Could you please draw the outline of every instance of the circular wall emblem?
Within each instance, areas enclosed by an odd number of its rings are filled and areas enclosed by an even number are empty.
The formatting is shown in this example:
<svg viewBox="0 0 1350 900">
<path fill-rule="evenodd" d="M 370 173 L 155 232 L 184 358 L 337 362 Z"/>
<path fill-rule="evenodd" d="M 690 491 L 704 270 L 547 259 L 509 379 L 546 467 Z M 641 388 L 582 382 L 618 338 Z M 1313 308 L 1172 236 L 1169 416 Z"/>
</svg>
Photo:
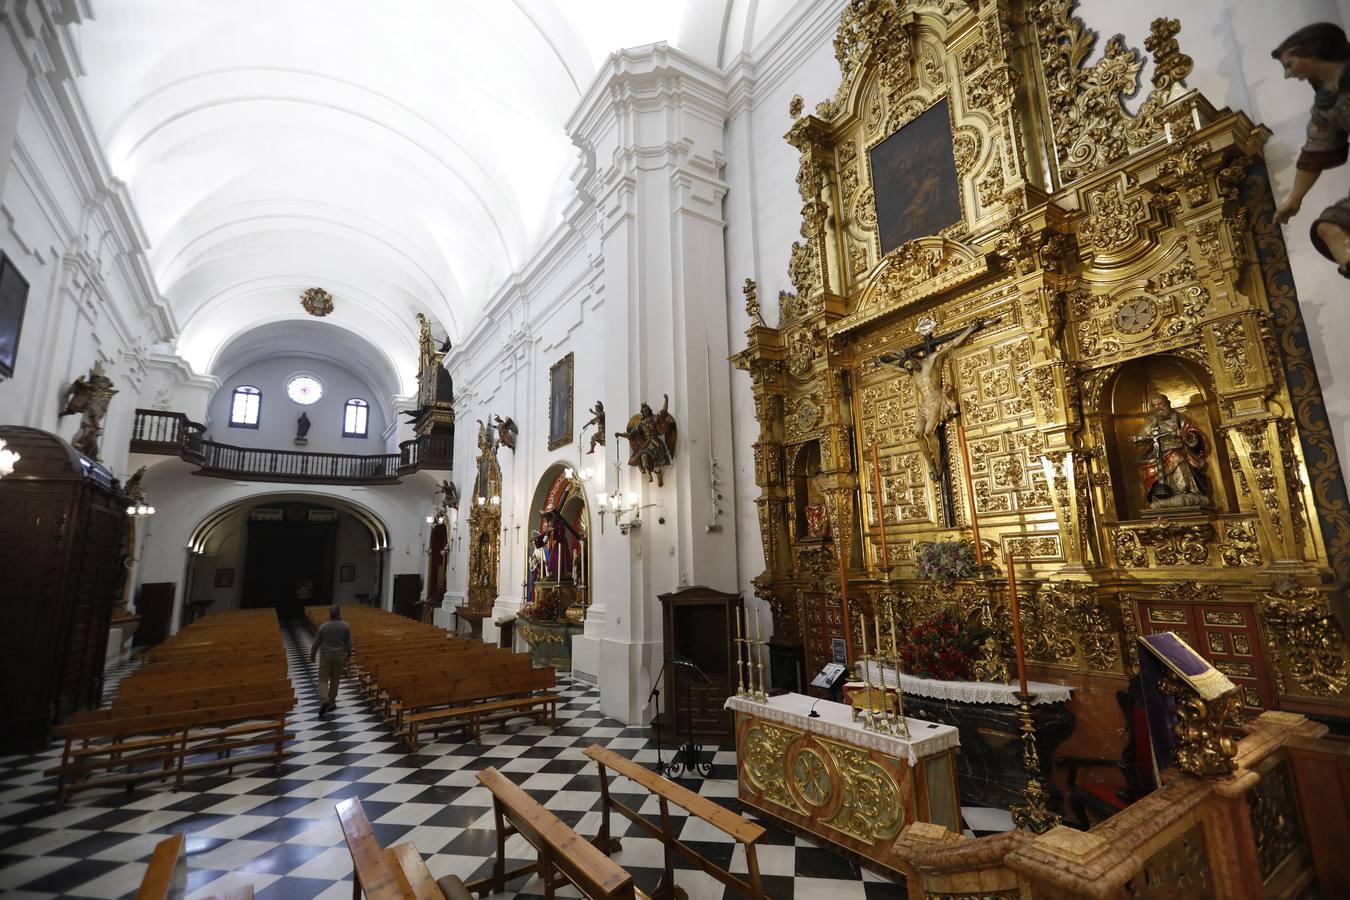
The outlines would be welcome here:
<svg viewBox="0 0 1350 900">
<path fill-rule="evenodd" d="M 1144 331 L 1151 327 L 1158 318 L 1151 299 L 1141 297 L 1124 302 L 1116 311 L 1114 315 L 1115 326 L 1122 333 L 1131 334 Z"/>
<path fill-rule="evenodd" d="M 323 317 L 333 312 L 334 304 L 332 295 L 324 289 L 315 287 L 305 290 L 301 296 L 301 306 L 310 314 L 317 317 Z"/>
</svg>

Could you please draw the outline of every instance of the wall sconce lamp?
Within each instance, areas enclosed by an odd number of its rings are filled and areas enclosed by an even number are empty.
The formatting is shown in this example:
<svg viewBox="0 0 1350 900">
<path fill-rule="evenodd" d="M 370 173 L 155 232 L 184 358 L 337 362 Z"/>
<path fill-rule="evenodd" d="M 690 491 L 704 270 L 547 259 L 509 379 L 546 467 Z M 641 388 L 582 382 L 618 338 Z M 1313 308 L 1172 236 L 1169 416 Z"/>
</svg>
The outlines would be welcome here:
<svg viewBox="0 0 1350 900">
<path fill-rule="evenodd" d="M 146 517 L 155 514 L 156 510 L 153 506 L 142 504 L 132 505 L 127 507 L 127 515 L 135 518 Z"/>
<path fill-rule="evenodd" d="M 638 495 L 631 493 L 621 494 L 617 492 L 611 494 L 607 493 L 598 494 L 599 513 L 602 533 L 604 532 L 604 521 L 606 513 L 610 514 L 619 527 L 622 534 L 628 534 L 633 526 L 640 527 L 640 509 Z M 636 513 L 634 520 L 630 522 L 623 522 L 624 517 L 631 513 Z"/>
<path fill-rule="evenodd" d="M 6 442 L 0 438 L 0 478 L 12 474 L 15 466 L 21 458 L 21 455 L 14 451 L 6 449 Z"/>
</svg>

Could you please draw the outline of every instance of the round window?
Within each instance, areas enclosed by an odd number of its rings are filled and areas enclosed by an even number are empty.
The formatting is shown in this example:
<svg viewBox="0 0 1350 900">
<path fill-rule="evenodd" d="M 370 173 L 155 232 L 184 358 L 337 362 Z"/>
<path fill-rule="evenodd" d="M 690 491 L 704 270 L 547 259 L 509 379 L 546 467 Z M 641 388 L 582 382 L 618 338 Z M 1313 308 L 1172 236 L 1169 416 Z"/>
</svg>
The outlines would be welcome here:
<svg viewBox="0 0 1350 900">
<path fill-rule="evenodd" d="M 311 405 L 317 402 L 323 396 L 323 387 L 316 377 L 308 375 L 298 375 L 291 378 L 286 385 L 287 395 L 295 402 L 302 405 Z"/>
</svg>

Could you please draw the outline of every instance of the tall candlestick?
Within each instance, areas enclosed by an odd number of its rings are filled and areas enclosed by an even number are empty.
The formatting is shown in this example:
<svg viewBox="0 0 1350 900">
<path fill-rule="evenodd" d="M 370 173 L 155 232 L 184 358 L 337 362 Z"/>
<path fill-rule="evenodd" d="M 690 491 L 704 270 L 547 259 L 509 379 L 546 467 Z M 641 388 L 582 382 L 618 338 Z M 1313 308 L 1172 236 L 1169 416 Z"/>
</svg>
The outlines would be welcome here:
<svg viewBox="0 0 1350 900">
<path fill-rule="evenodd" d="M 759 662 L 760 652 L 758 648 L 762 643 L 762 631 L 760 626 L 759 611 L 759 607 L 756 605 L 754 618 L 755 622 L 755 640 L 751 645 L 757 648 L 754 652 L 754 661 L 751 668 L 752 680 L 757 668 L 759 673 L 757 696 L 762 697 L 766 694 L 763 689 L 763 676 L 762 663 Z"/>
<path fill-rule="evenodd" d="M 879 535 L 880 539 L 881 559 L 883 571 L 889 571 L 890 566 L 884 518 L 884 500 L 880 470 L 878 446 L 874 443 L 871 449 L 871 454 Z"/>
<path fill-rule="evenodd" d="M 874 616 L 875 652 L 879 655 L 883 654 L 883 648 L 880 627 L 880 619 L 879 612 L 874 611 Z"/>
<path fill-rule="evenodd" d="M 1025 661 L 1014 565 L 1014 558 L 1010 551 L 1005 551 L 1004 560 L 1008 575 L 1010 604 L 1018 679 L 1021 693 L 1025 695 L 1028 691 L 1025 669 Z"/>
<path fill-rule="evenodd" d="M 956 422 L 959 447 L 962 459 L 969 514 L 974 544 L 977 567 L 982 571 L 984 566 L 984 559 L 978 519 L 970 458 L 966 440 L 964 426 L 960 418 Z"/>
<path fill-rule="evenodd" d="M 863 656 L 862 660 L 864 672 L 864 690 L 863 695 L 865 699 L 864 722 L 866 727 L 870 727 L 873 722 L 873 691 L 870 668 L 870 658 L 868 654 L 867 639 L 865 621 L 861 621 L 860 626 Z"/>
<path fill-rule="evenodd" d="M 744 696 L 746 692 L 744 681 L 744 671 L 741 622 L 741 610 L 738 608 L 733 608 L 733 614 L 735 619 L 736 631 L 735 648 L 736 646 L 738 678 L 738 687 L 737 696 Z"/>
</svg>

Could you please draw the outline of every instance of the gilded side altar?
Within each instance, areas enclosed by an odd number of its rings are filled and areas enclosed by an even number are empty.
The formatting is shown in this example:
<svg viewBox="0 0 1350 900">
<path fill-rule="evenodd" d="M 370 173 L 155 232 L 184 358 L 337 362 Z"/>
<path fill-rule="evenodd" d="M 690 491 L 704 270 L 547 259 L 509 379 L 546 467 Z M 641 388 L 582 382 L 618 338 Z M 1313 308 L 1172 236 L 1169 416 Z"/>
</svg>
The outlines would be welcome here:
<svg viewBox="0 0 1350 900">
<path fill-rule="evenodd" d="M 1192 63 L 1179 46 L 1177 20 L 1157 19 L 1144 43 L 1155 62 L 1151 88 L 1133 114 L 1122 103 L 1137 87 L 1142 56 L 1115 37 L 1091 66 L 1096 37 L 1067 1 L 853 0 L 844 12 L 834 44 L 842 73 L 838 91 L 807 114 L 796 97 L 786 138 L 800 153 L 801 239 L 792 245 L 776 326 L 766 325 L 752 284 L 748 347 L 733 359 L 752 379 L 759 433 L 754 458 L 765 569 L 753 582 L 773 608 L 775 641 L 801 641 L 809 674 L 831 659 L 831 641 L 851 634 L 855 659 L 859 619 L 892 604 L 906 627 L 946 607 L 974 622 L 988 601 L 996 634 L 1009 650 L 1004 550 L 1016 557 L 1029 659 L 1051 677 L 1125 676 L 1136 670 L 1134 635 L 1176 630 L 1240 687 L 1248 714 L 1273 707 L 1346 716 L 1350 706 L 1341 587 L 1350 577 L 1350 508 L 1273 205 L 1262 151 L 1270 131 L 1182 86 Z M 945 585 L 917 576 L 914 548 L 923 541 L 971 538 L 978 523 L 984 569 Z M 936 369 L 903 364 L 918 334 L 955 337 Z M 876 445 L 884 500 L 876 504 L 870 449 Z M 938 433 L 926 424 L 946 402 L 949 417 Z M 879 564 L 882 528 L 889 544 L 889 572 Z"/>
<path fill-rule="evenodd" d="M 901 870 L 891 846 L 904 827 L 914 822 L 936 823 L 959 832 L 961 825 L 955 761 L 958 741 L 955 727 L 909 718 L 911 740 L 869 731 L 854 721 L 848 705 L 788 693 L 761 703 L 733 696 L 726 705 L 735 712 L 738 797 L 745 804 L 895 871 Z"/>
</svg>

